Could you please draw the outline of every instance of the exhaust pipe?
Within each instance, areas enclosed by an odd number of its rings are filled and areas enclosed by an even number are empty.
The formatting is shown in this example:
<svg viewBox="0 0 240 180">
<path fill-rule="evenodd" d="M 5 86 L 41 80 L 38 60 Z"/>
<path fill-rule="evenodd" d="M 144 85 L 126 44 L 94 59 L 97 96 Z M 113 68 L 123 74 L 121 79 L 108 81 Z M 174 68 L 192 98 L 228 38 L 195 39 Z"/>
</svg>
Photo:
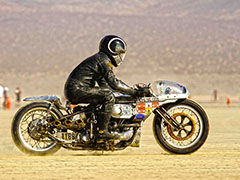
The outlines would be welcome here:
<svg viewBox="0 0 240 180">
<path fill-rule="evenodd" d="M 61 121 L 57 120 L 55 121 L 54 122 L 54 126 L 56 127 L 60 127 L 61 125 Z"/>
<path fill-rule="evenodd" d="M 64 121 L 64 124 L 69 127 L 73 126 L 72 125 L 72 120 L 67 119 L 67 120 Z"/>
<path fill-rule="evenodd" d="M 134 134 L 134 130 L 131 129 L 131 130 L 126 131 L 122 133 L 112 132 L 114 134 L 118 134 L 120 137 L 121 142 L 122 140 L 127 141 L 132 138 L 133 134 Z"/>
</svg>

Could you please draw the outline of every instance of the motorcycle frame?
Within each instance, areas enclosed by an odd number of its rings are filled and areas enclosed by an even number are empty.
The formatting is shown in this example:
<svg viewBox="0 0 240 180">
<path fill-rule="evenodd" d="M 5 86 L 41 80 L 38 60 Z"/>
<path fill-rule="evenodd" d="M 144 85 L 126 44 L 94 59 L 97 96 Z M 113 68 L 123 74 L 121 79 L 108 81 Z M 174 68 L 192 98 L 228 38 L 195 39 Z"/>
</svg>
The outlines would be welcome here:
<svg viewBox="0 0 240 180">
<path fill-rule="evenodd" d="M 187 93 L 181 94 L 168 94 L 159 96 L 149 97 L 145 97 L 139 98 L 136 102 L 136 104 L 143 103 L 150 103 L 157 102 L 160 104 L 154 109 L 153 109 L 151 113 L 148 113 L 144 119 L 141 121 L 145 121 L 149 116 L 152 112 L 158 115 L 162 117 L 165 122 L 175 130 L 179 129 L 179 124 L 175 119 L 170 116 L 164 108 L 163 105 L 177 102 L 179 100 L 183 100 L 189 97 L 190 93 L 188 91 Z M 70 112 L 70 109 L 67 103 L 66 107 L 63 107 L 59 97 L 53 95 L 44 96 L 30 97 L 24 99 L 24 101 L 45 101 L 49 103 L 50 105 L 47 113 L 46 116 L 48 115 L 54 106 L 57 106 L 60 110 L 64 110 L 66 114 L 62 118 L 58 119 L 60 121 L 68 118 L 78 114 L 79 113 L 81 113 L 81 111 L 76 112 Z M 82 110 L 82 112 L 89 110 L 93 111 L 95 107 L 94 106 L 90 106 L 86 109 Z M 90 130 L 91 134 L 91 138 L 93 135 L 93 129 L 92 129 Z M 91 122 L 91 127 L 93 128 L 93 122 Z M 136 116 L 139 113 L 135 113 Z"/>
<path fill-rule="evenodd" d="M 184 94 L 170 94 L 152 97 L 145 97 L 139 98 L 136 102 L 136 104 L 143 103 L 147 103 L 158 102 L 159 104 L 152 112 L 161 116 L 165 122 L 169 125 L 174 129 L 178 128 L 179 124 L 176 120 L 171 117 L 163 107 L 163 105 L 167 104 L 174 103 L 179 100 L 188 98 L 190 95 L 190 93 L 188 92 Z M 63 107 L 59 97 L 58 99 L 58 97 L 54 95 L 49 95 L 51 96 L 45 96 L 29 97 L 24 99 L 24 101 L 46 101 L 50 103 L 50 106 L 48 112 L 49 114 L 54 105 L 58 107 L 61 110 L 63 110 L 68 114 L 58 120 L 62 120 L 73 116 L 79 113 L 79 111 L 74 113 L 71 112 L 70 113 L 68 108 Z M 95 107 L 91 106 L 90 105 L 89 110 L 94 108 Z M 148 118 L 148 116 L 152 113 L 149 113 L 149 114 L 144 120 Z M 85 111 L 86 111 L 86 109 L 82 110 Z"/>
</svg>

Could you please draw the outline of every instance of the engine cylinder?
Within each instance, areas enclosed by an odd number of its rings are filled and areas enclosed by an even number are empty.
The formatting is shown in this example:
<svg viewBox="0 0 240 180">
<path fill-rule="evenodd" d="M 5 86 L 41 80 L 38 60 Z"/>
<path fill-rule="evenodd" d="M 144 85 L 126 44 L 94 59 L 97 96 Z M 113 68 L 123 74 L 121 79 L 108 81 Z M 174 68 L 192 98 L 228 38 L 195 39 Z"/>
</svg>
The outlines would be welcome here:
<svg viewBox="0 0 240 180">
<path fill-rule="evenodd" d="M 133 108 L 131 104 L 115 104 L 113 107 L 112 116 L 115 118 L 131 118 L 133 116 L 133 112 L 134 112 Z"/>
<path fill-rule="evenodd" d="M 113 107 L 112 115 L 115 116 L 120 116 L 122 111 L 121 108 L 121 106 L 117 104 L 116 103 Z"/>
<path fill-rule="evenodd" d="M 125 140 L 126 141 L 130 139 L 133 135 L 133 130 L 131 129 L 122 133 L 118 133 L 119 137 L 120 135 L 121 140 Z"/>
</svg>

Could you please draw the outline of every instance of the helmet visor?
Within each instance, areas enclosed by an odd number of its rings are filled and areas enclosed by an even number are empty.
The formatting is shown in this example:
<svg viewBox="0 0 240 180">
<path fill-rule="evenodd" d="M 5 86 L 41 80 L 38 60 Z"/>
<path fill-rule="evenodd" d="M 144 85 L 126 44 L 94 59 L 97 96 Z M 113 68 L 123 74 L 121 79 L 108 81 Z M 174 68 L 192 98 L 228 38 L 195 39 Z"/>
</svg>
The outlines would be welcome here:
<svg viewBox="0 0 240 180">
<path fill-rule="evenodd" d="M 110 53 L 114 55 L 120 55 L 121 53 L 125 53 L 127 49 L 125 42 L 121 39 L 119 38 L 113 38 L 108 44 L 108 48 Z"/>
<path fill-rule="evenodd" d="M 121 53 L 121 54 L 113 56 L 114 59 L 117 66 L 119 66 L 121 64 L 125 57 L 126 53 Z"/>
</svg>

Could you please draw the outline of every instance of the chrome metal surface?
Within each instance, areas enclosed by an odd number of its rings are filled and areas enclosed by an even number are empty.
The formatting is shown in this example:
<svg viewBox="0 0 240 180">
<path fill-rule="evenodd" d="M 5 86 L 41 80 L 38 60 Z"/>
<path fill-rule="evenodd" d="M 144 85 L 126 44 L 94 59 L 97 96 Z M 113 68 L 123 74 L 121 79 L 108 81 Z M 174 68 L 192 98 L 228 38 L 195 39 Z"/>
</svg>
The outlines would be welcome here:
<svg viewBox="0 0 240 180">
<path fill-rule="evenodd" d="M 29 97 L 26 98 L 22 101 L 40 101 L 44 100 L 51 101 L 56 101 L 61 99 L 55 95 L 46 95 L 48 96 L 43 96 Z"/>
</svg>

